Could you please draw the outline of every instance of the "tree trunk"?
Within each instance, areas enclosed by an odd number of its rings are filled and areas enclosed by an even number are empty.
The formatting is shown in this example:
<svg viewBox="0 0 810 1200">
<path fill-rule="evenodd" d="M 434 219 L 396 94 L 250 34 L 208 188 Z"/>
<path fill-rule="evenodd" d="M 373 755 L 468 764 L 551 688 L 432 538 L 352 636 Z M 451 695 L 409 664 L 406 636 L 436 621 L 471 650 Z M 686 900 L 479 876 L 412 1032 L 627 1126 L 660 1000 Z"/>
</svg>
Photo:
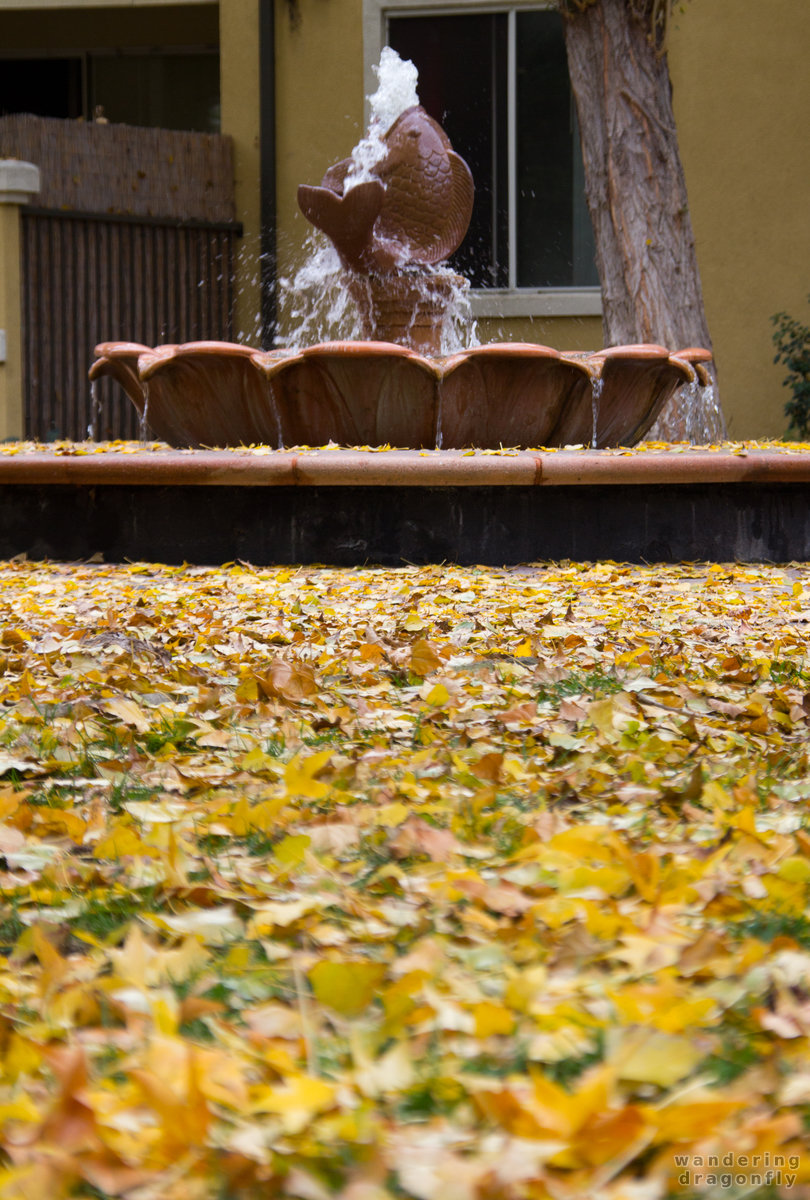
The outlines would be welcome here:
<svg viewBox="0 0 810 1200">
<path fill-rule="evenodd" d="M 666 54 L 655 49 L 647 24 L 630 12 L 628 0 L 597 0 L 588 7 L 565 15 L 565 32 L 569 70 L 580 123 L 588 205 L 594 228 L 598 269 L 603 293 L 603 326 L 606 345 L 645 342 L 662 343 L 672 351 L 694 345 L 711 349 L 671 99 L 671 89 Z M 712 389 L 682 388 L 667 405 L 648 436 L 667 440 L 712 441 L 725 436 L 725 425 L 717 399 L 716 380 Z"/>
</svg>

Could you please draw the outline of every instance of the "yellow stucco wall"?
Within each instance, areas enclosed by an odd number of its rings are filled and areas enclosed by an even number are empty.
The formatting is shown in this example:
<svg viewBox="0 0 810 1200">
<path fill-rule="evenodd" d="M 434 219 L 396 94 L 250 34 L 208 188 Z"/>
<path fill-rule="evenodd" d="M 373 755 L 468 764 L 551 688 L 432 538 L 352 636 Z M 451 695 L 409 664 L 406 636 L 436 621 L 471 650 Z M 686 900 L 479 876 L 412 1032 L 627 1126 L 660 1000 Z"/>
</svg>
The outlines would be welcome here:
<svg viewBox="0 0 810 1200">
<path fill-rule="evenodd" d="M 810 125 L 810 4 L 802 0 L 692 0 L 676 19 L 671 39 L 670 62 L 674 102 L 708 318 L 718 366 L 720 389 L 731 437 L 781 436 L 788 425 L 782 409 L 791 392 L 782 385 L 785 367 L 773 365 L 771 314 L 786 309 L 810 324 L 810 156 L 806 147 Z"/>
<path fill-rule="evenodd" d="M 133 46 L 216 45 L 218 37 L 216 3 L 194 2 L 151 3 L 134 5 L 85 3 L 75 0 L 49 0 L 46 11 L 35 5 L 3 0 L 0 10 L 0 47 L 1 51 L 30 50 L 40 52 Z"/>
<path fill-rule="evenodd" d="M 220 7 L 220 75 L 221 131 L 233 138 L 234 153 L 236 217 L 244 225 L 237 266 L 238 276 L 234 327 L 237 340 L 259 346 L 261 325 L 259 261 L 260 249 L 260 153 L 259 130 L 260 97 L 259 30 L 259 0 L 224 0 Z"/>
<path fill-rule="evenodd" d="M 277 3 L 276 42 L 278 266 L 280 276 L 290 276 L 303 260 L 302 246 L 310 227 L 296 205 L 297 186 L 302 183 L 317 184 L 328 166 L 349 154 L 363 132 L 363 58 L 360 31 L 362 0 L 299 0 L 295 16 L 285 3 Z M 290 333 L 290 323 L 282 305 L 280 331 L 283 337 Z"/>
</svg>

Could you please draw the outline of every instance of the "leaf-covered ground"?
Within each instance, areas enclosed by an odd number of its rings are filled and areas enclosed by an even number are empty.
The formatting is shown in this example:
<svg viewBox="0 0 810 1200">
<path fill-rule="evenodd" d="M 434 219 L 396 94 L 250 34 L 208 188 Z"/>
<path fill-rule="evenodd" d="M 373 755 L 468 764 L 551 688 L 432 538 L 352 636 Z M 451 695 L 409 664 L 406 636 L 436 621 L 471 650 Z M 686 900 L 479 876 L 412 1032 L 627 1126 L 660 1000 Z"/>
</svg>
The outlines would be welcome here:
<svg viewBox="0 0 810 1200">
<path fill-rule="evenodd" d="M 359 570 L 14 564 L 0 565 L 0 1199 L 250 1200 L 271 1197 L 359 1200 L 657 1200 L 677 1196 L 810 1196 L 810 772 L 808 768 L 810 567 L 543 565 L 507 570 L 446 568 Z"/>
</svg>

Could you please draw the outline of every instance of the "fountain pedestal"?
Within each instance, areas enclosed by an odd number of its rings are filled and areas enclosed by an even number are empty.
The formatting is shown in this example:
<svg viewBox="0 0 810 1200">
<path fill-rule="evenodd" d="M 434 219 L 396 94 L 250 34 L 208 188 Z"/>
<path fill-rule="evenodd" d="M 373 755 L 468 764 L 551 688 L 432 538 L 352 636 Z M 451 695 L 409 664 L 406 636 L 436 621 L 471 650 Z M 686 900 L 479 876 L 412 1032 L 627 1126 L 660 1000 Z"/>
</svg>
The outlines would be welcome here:
<svg viewBox="0 0 810 1200">
<path fill-rule="evenodd" d="M 441 354 L 443 327 L 449 310 L 459 292 L 466 287 L 466 281 L 460 276 L 448 271 L 440 272 L 415 269 L 381 276 L 352 273 L 347 277 L 347 287 L 359 315 L 362 338 L 369 341 L 395 343 L 428 355 Z"/>
</svg>

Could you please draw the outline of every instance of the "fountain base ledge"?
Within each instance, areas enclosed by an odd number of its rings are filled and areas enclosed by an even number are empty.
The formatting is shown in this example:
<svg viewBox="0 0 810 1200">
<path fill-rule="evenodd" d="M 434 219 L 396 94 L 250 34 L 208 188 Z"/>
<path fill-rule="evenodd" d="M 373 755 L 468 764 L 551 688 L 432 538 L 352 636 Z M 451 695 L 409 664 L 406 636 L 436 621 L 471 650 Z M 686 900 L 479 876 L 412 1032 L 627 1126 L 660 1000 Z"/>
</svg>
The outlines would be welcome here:
<svg viewBox="0 0 810 1200">
<path fill-rule="evenodd" d="M 810 559 L 810 448 L 789 445 L 698 448 L 677 445 L 644 450 L 426 451 L 321 448 L 275 451 L 264 448 L 177 451 L 156 445 L 88 444 L 7 447 L 0 455 L 0 556 L 69 561 L 100 555 L 106 561 L 139 560 L 213 565 L 240 559 L 259 565 L 298 563 L 348 565 L 448 562 L 489 565 L 560 559 L 659 562 L 704 560 L 785 562 Z"/>
</svg>

